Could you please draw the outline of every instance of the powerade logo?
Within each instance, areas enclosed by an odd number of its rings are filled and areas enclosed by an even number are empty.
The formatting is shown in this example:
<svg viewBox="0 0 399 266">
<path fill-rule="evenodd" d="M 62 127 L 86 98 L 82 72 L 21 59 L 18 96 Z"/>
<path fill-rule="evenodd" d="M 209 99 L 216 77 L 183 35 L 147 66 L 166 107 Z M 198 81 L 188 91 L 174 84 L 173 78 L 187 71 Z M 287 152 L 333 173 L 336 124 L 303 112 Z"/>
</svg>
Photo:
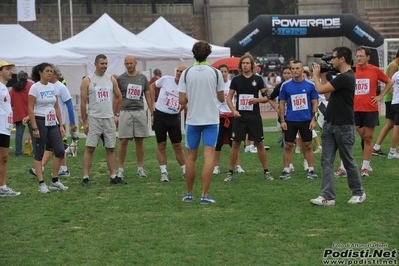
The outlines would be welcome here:
<svg viewBox="0 0 399 266">
<path fill-rule="evenodd" d="M 243 39 L 240 41 L 239 42 L 240 45 L 244 47 L 245 46 L 249 44 L 253 39 L 251 38 L 254 36 L 258 33 L 260 32 L 258 28 L 257 28 L 254 30 Z"/>
<path fill-rule="evenodd" d="M 278 35 L 305 36 L 308 32 L 308 28 L 315 27 L 320 27 L 323 29 L 337 29 L 341 27 L 340 18 L 330 18 L 308 19 L 281 19 L 277 16 L 272 18 L 272 35 Z"/>
<path fill-rule="evenodd" d="M 375 38 L 374 38 L 362 29 L 357 25 L 356 25 L 353 31 L 358 35 L 363 38 L 364 37 L 366 37 L 370 42 L 374 42 L 375 40 Z"/>
</svg>

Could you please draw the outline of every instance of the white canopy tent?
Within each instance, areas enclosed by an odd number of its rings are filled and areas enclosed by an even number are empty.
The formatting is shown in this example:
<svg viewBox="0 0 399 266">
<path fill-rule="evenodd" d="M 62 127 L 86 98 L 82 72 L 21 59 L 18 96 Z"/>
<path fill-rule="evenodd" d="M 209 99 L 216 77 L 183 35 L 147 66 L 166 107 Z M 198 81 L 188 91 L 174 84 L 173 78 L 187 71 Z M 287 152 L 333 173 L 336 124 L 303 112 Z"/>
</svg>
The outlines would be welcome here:
<svg viewBox="0 0 399 266">
<path fill-rule="evenodd" d="M 82 55 L 71 52 L 58 47 L 40 38 L 24 28 L 20 25 L 14 24 L 2 24 L 0 27 L 0 31 L 3 36 L 12 36 L 12 40 L 0 42 L 0 60 L 5 60 L 10 63 L 15 64 L 17 71 L 23 70 L 30 74 L 32 67 L 44 62 L 46 62 L 58 66 L 67 81 L 68 88 L 72 94 L 79 94 L 81 81 L 82 77 L 86 75 L 87 73 L 86 67 L 88 63 L 87 57 Z"/>
<path fill-rule="evenodd" d="M 175 68 L 178 64 L 183 63 L 187 65 L 191 65 L 194 61 L 192 51 L 193 44 L 199 41 L 187 35 L 176 28 L 165 19 L 161 16 L 154 22 L 148 27 L 137 35 L 138 36 L 143 39 L 166 46 L 175 48 L 179 50 L 179 54 L 178 61 L 174 60 Z M 230 57 L 230 48 L 220 46 L 212 45 L 212 52 L 208 58 L 208 61 L 211 63 L 221 58 Z M 167 62 L 156 62 L 157 65 L 153 68 L 159 68 L 168 75 L 169 70 L 166 66 L 165 68 Z M 174 75 L 174 69 L 172 69 L 172 73 L 169 74 Z M 154 65 L 155 62 L 151 62 L 151 66 Z"/>
<path fill-rule="evenodd" d="M 109 15 L 105 13 L 100 18 L 87 28 L 71 38 L 55 44 L 56 46 L 87 56 L 89 59 L 88 72 L 95 72 L 94 63 L 95 57 L 99 54 L 103 54 L 107 56 L 108 60 L 108 68 L 107 72 L 111 74 L 120 74 L 125 71 L 124 62 L 124 57 L 129 54 L 134 55 L 139 62 L 137 70 L 147 70 L 146 61 L 156 59 L 166 59 L 177 58 L 179 55 L 179 50 L 175 47 L 171 47 L 154 43 L 144 40 L 127 30 L 112 19 Z"/>
</svg>

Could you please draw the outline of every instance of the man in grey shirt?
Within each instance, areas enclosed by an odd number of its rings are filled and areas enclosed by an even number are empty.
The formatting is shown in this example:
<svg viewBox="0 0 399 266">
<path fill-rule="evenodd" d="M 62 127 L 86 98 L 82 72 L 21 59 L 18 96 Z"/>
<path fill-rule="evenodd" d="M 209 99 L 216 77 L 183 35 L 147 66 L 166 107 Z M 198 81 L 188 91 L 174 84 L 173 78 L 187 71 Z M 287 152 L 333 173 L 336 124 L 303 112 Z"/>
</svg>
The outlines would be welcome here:
<svg viewBox="0 0 399 266">
<path fill-rule="evenodd" d="M 119 126 L 119 131 L 118 136 L 120 140 L 118 151 L 119 164 L 119 168 L 117 172 L 117 177 L 124 178 L 124 169 L 123 169 L 126 156 L 128 142 L 134 138 L 136 146 L 136 154 L 138 167 L 137 176 L 139 178 L 143 178 L 147 177 L 143 169 L 144 151 L 143 139 L 149 137 L 149 133 L 146 112 L 145 114 L 143 96 L 146 99 L 149 109 L 152 113 L 153 108 L 149 88 L 149 83 L 146 76 L 136 70 L 137 62 L 133 55 L 129 55 L 125 57 L 125 62 L 126 72 L 121 75 L 117 78 L 117 82 L 122 95 L 122 104 L 118 122 Z"/>
</svg>

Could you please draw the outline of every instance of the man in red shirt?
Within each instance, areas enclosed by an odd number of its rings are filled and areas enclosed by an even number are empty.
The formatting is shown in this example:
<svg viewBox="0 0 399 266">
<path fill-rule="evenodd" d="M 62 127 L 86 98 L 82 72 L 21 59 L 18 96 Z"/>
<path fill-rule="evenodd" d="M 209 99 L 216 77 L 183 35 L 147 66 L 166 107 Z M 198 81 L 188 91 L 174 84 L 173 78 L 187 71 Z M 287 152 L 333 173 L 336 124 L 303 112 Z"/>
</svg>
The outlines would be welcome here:
<svg viewBox="0 0 399 266">
<path fill-rule="evenodd" d="M 370 160 L 372 155 L 373 143 L 373 136 L 375 127 L 379 125 L 379 117 L 378 104 L 393 85 L 393 81 L 379 68 L 368 63 L 370 59 L 370 49 L 363 47 L 359 47 L 356 52 L 356 58 L 357 62 L 355 75 L 356 79 L 356 83 L 354 103 L 355 121 L 356 129 L 364 143 L 362 168 L 361 173 L 362 177 L 370 175 L 368 173 L 370 167 Z M 378 81 L 385 83 L 386 85 L 384 89 L 379 95 L 377 95 Z"/>
<path fill-rule="evenodd" d="M 162 73 L 160 69 L 156 68 L 155 70 L 154 68 L 153 74 L 154 76 L 150 79 L 149 83 L 150 85 L 152 84 L 156 81 L 162 77 Z M 157 88 L 156 86 L 155 91 L 155 101 L 156 103 L 160 92 L 160 88 Z"/>
</svg>

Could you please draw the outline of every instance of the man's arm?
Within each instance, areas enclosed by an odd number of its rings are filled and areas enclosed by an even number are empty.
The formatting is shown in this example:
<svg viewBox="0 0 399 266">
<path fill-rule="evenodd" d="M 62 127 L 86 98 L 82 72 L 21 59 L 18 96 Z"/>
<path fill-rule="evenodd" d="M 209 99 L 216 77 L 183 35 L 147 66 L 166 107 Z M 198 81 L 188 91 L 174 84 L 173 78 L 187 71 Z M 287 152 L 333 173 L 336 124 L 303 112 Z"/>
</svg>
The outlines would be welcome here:
<svg viewBox="0 0 399 266">
<path fill-rule="evenodd" d="M 318 99 L 313 99 L 311 100 L 312 106 L 312 118 L 309 128 L 311 130 L 315 129 L 317 124 L 316 125 L 317 121 L 316 114 L 318 110 Z"/>
<path fill-rule="evenodd" d="M 188 101 L 186 94 L 187 93 L 179 92 L 179 102 L 181 105 L 185 105 L 189 102 Z"/>
<path fill-rule="evenodd" d="M 151 112 L 155 111 L 155 89 L 157 88 L 155 84 L 157 82 L 153 82 L 150 86 L 150 93 L 152 105 L 154 109 L 151 110 Z"/>
<path fill-rule="evenodd" d="M 113 88 L 113 95 L 114 99 L 113 104 L 113 112 L 115 113 L 119 113 L 120 111 L 121 106 L 122 102 L 122 95 L 117 83 L 116 79 L 113 78 L 112 80 Z"/>
<path fill-rule="evenodd" d="M 325 94 L 325 97 L 328 102 L 330 95 L 331 92 L 335 91 L 335 88 L 330 84 L 332 83 L 327 82 L 326 75 L 326 73 L 320 73 L 320 65 L 316 63 L 315 62 L 312 66 L 313 70 L 313 74 L 315 86 L 318 93 L 321 94 Z"/>
<path fill-rule="evenodd" d="M 148 107 L 150 111 L 150 112 L 152 116 L 155 109 L 154 108 L 154 103 L 150 93 L 150 91 L 145 91 L 144 94 L 145 98 L 147 102 Z M 152 83 L 155 84 L 155 83 L 156 82 Z M 155 100 L 155 99 L 154 97 L 154 102 Z M 155 96 L 155 94 L 153 95 Z"/>
<path fill-rule="evenodd" d="M 280 126 L 282 130 L 287 130 L 287 125 L 285 121 L 285 112 L 286 100 L 280 100 L 279 107 L 280 124 Z"/>
<path fill-rule="evenodd" d="M 377 104 L 385 95 L 387 93 L 390 91 L 394 83 L 389 77 L 383 90 L 381 91 L 379 95 L 372 97 L 371 103 L 372 102 L 373 104 Z"/>
<path fill-rule="evenodd" d="M 226 100 L 229 108 L 234 116 L 236 117 L 240 117 L 241 116 L 240 114 L 235 108 L 232 101 L 235 93 L 236 91 L 232 89 L 230 89 Z"/>
<path fill-rule="evenodd" d="M 87 105 L 88 93 L 88 89 L 90 82 L 88 78 L 87 77 L 83 79 L 80 88 L 80 99 L 81 115 L 83 124 L 86 124 L 87 122 Z"/>
<path fill-rule="evenodd" d="M 391 64 L 388 69 L 388 75 L 387 75 L 391 80 L 392 78 L 392 77 L 398 70 L 399 72 L 399 68 L 398 65 L 394 64 Z"/>
</svg>

